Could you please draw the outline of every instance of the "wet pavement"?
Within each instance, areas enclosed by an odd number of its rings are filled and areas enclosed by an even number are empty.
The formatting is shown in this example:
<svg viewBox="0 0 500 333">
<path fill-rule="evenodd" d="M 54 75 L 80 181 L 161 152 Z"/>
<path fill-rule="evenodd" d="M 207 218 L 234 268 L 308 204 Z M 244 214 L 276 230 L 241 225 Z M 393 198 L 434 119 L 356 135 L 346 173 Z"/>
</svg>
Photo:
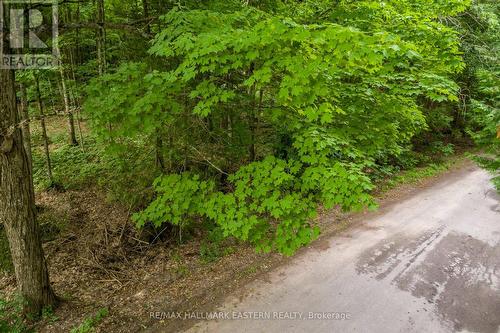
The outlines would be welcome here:
<svg viewBox="0 0 500 333">
<path fill-rule="evenodd" d="M 490 175 L 476 168 L 470 167 L 458 177 L 450 177 L 374 216 L 338 236 L 327 240 L 328 244 L 305 251 L 289 264 L 274 271 L 264 280 L 257 280 L 247 286 L 245 296 L 230 295 L 218 311 L 227 315 L 225 319 L 200 322 L 189 331 L 196 332 L 471 332 L 500 333 L 500 199 L 490 182 Z"/>
</svg>

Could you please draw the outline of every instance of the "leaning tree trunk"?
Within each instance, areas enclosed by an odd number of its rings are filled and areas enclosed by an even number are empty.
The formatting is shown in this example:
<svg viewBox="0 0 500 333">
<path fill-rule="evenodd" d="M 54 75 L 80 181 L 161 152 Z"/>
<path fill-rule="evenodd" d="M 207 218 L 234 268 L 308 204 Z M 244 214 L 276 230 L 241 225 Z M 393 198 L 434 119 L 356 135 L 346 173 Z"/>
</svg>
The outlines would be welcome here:
<svg viewBox="0 0 500 333">
<path fill-rule="evenodd" d="M 37 225 L 33 184 L 31 170 L 26 152 L 23 145 L 23 139 L 19 125 L 18 113 L 16 109 L 15 78 L 13 70 L 0 69 L 0 221 L 5 227 L 14 266 L 18 289 L 20 293 L 26 302 L 25 310 L 31 313 L 39 313 L 43 307 L 53 305 L 56 299 L 50 285 L 48 272 Z"/>
</svg>

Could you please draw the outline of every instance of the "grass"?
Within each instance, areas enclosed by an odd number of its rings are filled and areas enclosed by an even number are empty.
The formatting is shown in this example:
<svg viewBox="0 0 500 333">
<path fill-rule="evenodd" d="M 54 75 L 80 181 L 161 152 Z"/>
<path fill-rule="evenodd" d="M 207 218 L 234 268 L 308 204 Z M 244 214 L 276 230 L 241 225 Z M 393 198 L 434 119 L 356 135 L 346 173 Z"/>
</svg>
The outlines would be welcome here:
<svg viewBox="0 0 500 333">
<path fill-rule="evenodd" d="M 378 187 L 378 192 L 383 193 L 389 190 L 402 185 L 412 185 L 417 184 L 421 181 L 428 178 L 435 177 L 451 169 L 455 165 L 459 163 L 465 159 L 465 155 L 460 154 L 460 155 L 449 156 L 445 158 L 432 162 L 424 166 L 416 167 L 396 173 L 392 176 L 385 179 L 386 180 L 381 181 Z"/>
<path fill-rule="evenodd" d="M 427 178 L 434 177 L 448 170 L 448 169 L 454 164 L 448 161 L 447 162 L 436 164 L 437 163 L 432 163 L 424 167 L 417 168 L 401 172 L 401 173 L 388 181 L 382 189 L 385 191 L 396 187 L 400 185 L 411 184 L 415 184 L 422 180 Z"/>
<path fill-rule="evenodd" d="M 32 139 L 33 174 L 35 190 L 41 192 L 53 188 L 60 190 L 76 190 L 97 185 L 106 192 L 110 201 L 117 201 L 127 205 L 133 204 L 133 208 L 150 201 L 152 196 L 151 185 L 153 181 L 159 174 L 155 164 L 155 156 L 143 148 L 148 138 L 127 142 L 120 146 L 102 144 L 90 134 L 85 136 L 84 147 L 68 145 L 66 129 L 61 123 L 60 117 L 52 117 L 47 121 L 50 146 L 50 156 L 52 168 L 53 182 L 48 177 L 47 163 L 41 136 L 38 128 L 34 126 Z"/>
<path fill-rule="evenodd" d="M 19 296 L 15 296 L 14 298 L 8 300 L 6 299 L 0 299 L 0 332 L 21 333 L 30 332 L 24 321 L 23 310 L 24 303 L 23 299 Z"/>
<path fill-rule="evenodd" d="M 253 265 L 248 267 L 242 272 L 242 276 L 250 275 L 254 275 L 255 274 L 259 271 L 259 267 L 257 265 Z"/>
<path fill-rule="evenodd" d="M 78 326 L 72 329 L 71 328 L 71 333 L 86 333 L 93 332 L 97 326 L 103 319 L 109 315 L 109 310 L 106 308 L 101 308 L 96 314 L 87 318 Z"/>
<path fill-rule="evenodd" d="M 45 322 L 49 323 L 53 323 L 59 320 L 59 318 L 55 315 L 54 310 L 52 307 L 46 307 L 42 309 L 42 318 Z"/>
</svg>

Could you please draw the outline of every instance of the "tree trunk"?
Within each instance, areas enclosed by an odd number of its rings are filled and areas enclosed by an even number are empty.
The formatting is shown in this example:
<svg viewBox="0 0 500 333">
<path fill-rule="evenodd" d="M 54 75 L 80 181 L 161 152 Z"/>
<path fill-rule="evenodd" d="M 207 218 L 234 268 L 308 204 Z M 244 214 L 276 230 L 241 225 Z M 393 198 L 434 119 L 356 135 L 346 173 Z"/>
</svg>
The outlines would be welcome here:
<svg viewBox="0 0 500 333">
<path fill-rule="evenodd" d="M 148 0 L 144 0 L 142 1 L 143 5 L 143 16 L 146 21 L 149 17 L 149 5 Z M 146 33 L 149 34 L 151 33 L 151 30 L 150 23 L 148 22 L 145 29 Z"/>
<path fill-rule="evenodd" d="M 69 89 L 71 99 L 69 99 L 73 101 L 73 106 L 76 111 L 76 120 L 78 131 L 80 141 L 79 144 L 83 151 L 85 151 L 85 147 L 83 134 L 81 125 L 82 119 L 81 121 L 80 106 L 76 94 L 73 89 Z M 74 79 L 74 83 L 77 84 L 76 79 Z M 73 74 L 73 79 L 74 77 L 74 72 Z"/>
<path fill-rule="evenodd" d="M 80 37 L 80 29 L 78 26 L 76 29 L 76 47 L 75 45 L 76 51 L 76 59 L 78 64 L 81 64 L 80 59 L 81 61 L 81 56 Z M 76 22 L 81 22 L 81 20 L 80 1 L 78 1 L 76 7 L 77 5 L 76 12 Z"/>
<path fill-rule="evenodd" d="M 69 53 L 70 55 L 70 60 L 71 78 L 68 73 L 68 79 L 69 81 L 73 80 L 74 83 L 69 90 L 73 101 L 73 106 L 76 111 L 76 118 L 80 141 L 80 145 L 83 151 L 85 151 L 85 147 L 82 129 L 81 124 L 82 120 L 81 119 L 80 109 L 81 105 L 76 92 L 75 91 L 75 86 L 77 85 L 77 81 L 75 73 L 75 60 L 71 49 Z"/>
<path fill-rule="evenodd" d="M 45 122 L 45 116 L 43 103 L 40 88 L 38 75 L 34 74 L 36 89 L 40 115 L 40 122 L 42 131 L 42 135 L 44 144 L 44 150 L 46 158 L 47 168 L 47 173 L 50 182 L 53 186 L 54 182 L 52 171 L 52 167 L 50 155 L 49 144 Z"/>
<path fill-rule="evenodd" d="M 65 111 L 66 115 L 68 119 L 69 140 L 69 144 L 75 146 L 79 144 L 76 138 L 75 126 L 74 122 L 74 118 L 73 114 L 70 109 L 69 99 L 64 74 L 64 70 L 61 65 L 59 68 L 60 79 L 61 85 L 61 91 L 64 103 Z"/>
<path fill-rule="evenodd" d="M 249 121 L 250 139 L 250 143 L 248 148 L 249 152 L 249 158 L 250 162 L 256 161 L 256 136 L 258 116 L 257 114 L 260 110 L 262 102 L 263 94 L 262 90 L 260 90 L 259 95 L 259 100 L 257 104 L 255 84 L 251 91 L 251 95 L 254 101 L 253 105 L 249 111 Z"/>
<path fill-rule="evenodd" d="M 156 160 L 157 167 L 163 172 L 165 172 L 166 171 L 164 158 L 163 155 L 163 140 L 160 133 L 156 133 L 156 142 L 155 146 Z"/>
<path fill-rule="evenodd" d="M 18 116 L 15 95 L 14 70 L 0 69 L 0 206 L 0 221 L 5 227 L 14 266 L 18 289 L 26 303 L 25 311 L 32 313 L 39 313 L 43 307 L 54 305 L 56 300 L 55 296 L 50 286 L 48 272 L 36 221 L 36 215 L 34 193 L 31 170 L 24 146 L 22 133 L 18 125 Z"/>
<path fill-rule="evenodd" d="M 22 127 L 21 127 L 24 145 L 27 156 L 30 169 L 32 169 L 32 158 L 31 143 L 30 122 L 26 87 L 24 84 L 20 84 L 21 100 L 21 106 L 19 115 L 22 123 Z"/>
<path fill-rule="evenodd" d="M 51 101 L 52 109 L 52 114 L 54 115 L 58 115 L 57 109 L 54 98 L 54 92 L 52 83 L 50 79 L 48 78 L 47 80 L 49 91 Z M 60 91 L 60 86 L 59 89 Z"/>
<path fill-rule="evenodd" d="M 106 42 L 105 19 L 105 15 L 104 0 L 97 0 L 97 16 L 96 16 L 99 27 L 97 31 L 97 49 L 99 72 L 99 76 L 101 76 L 105 73 L 106 69 Z"/>
</svg>

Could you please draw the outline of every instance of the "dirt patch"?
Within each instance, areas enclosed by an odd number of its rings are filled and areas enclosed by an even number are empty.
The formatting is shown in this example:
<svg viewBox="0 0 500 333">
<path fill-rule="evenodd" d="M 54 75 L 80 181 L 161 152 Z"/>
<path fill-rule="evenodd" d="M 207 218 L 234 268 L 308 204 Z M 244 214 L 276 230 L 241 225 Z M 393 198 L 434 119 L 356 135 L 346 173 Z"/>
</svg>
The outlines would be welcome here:
<svg viewBox="0 0 500 333">
<path fill-rule="evenodd" d="M 34 328 L 40 332 L 67 332 L 104 307 L 110 311 L 97 328 L 96 332 L 142 332 L 150 323 L 150 312 L 168 309 L 174 311 L 196 309 L 212 302 L 218 295 L 220 285 L 227 285 L 228 289 L 237 282 L 250 280 L 260 272 L 269 268 L 271 262 L 280 256 L 274 254 L 260 255 L 247 245 L 229 240 L 223 245 L 236 249 L 216 262 L 206 264 L 200 257 L 201 235 L 180 246 L 167 239 L 150 246 L 130 222 L 130 212 L 128 208 L 117 204 L 109 204 L 101 192 L 95 189 L 86 191 L 46 192 L 36 195 L 41 227 L 59 225 L 63 231 L 53 239 L 46 241 L 44 245 L 52 284 L 61 301 L 54 315 L 59 319 L 53 322 L 41 322 Z M 0 290 L 3 295 L 10 296 L 15 292 L 15 280 L 12 275 L 4 274 L 0 278 Z"/>
</svg>

